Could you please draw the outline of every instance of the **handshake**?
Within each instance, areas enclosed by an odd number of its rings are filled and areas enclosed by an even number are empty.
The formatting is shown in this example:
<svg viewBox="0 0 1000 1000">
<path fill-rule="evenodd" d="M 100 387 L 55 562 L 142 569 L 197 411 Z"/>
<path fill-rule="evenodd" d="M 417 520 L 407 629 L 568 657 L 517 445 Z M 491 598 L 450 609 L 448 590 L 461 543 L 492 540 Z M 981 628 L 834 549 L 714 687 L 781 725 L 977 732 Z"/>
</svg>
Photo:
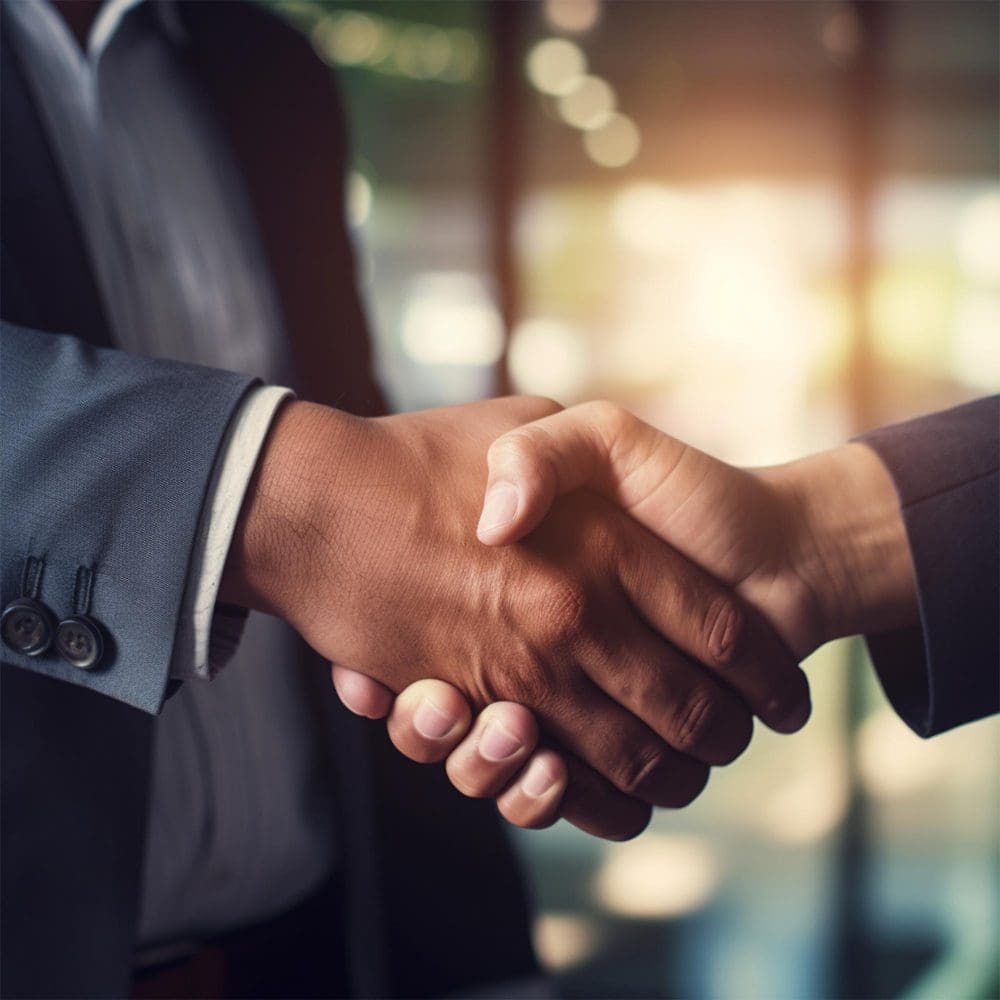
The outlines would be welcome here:
<svg viewBox="0 0 1000 1000">
<path fill-rule="evenodd" d="M 710 767 L 731 763 L 750 743 L 754 715 L 776 732 L 795 733 L 810 715 L 809 687 L 798 662 L 832 637 L 898 627 L 916 619 L 911 557 L 892 481 L 876 454 L 854 443 L 786 465 L 749 471 L 732 467 L 653 429 L 614 404 L 597 401 L 564 410 L 547 400 L 516 397 L 377 419 L 363 419 L 318 405 L 292 401 L 279 412 L 240 515 L 219 598 L 281 616 L 333 665 L 333 681 L 345 706 L 362 715 L 388 718 L 390 736 L 403 754 L 422 762 L 445 760 L 452 783 L 468 796 L 495 797 L 502 815 L 519 826 L 543 827 L 561 816 L 593 835 L 622 840 L 642 832 L 653 808 L 686 806 L 705 788 Z"/>
</svg>

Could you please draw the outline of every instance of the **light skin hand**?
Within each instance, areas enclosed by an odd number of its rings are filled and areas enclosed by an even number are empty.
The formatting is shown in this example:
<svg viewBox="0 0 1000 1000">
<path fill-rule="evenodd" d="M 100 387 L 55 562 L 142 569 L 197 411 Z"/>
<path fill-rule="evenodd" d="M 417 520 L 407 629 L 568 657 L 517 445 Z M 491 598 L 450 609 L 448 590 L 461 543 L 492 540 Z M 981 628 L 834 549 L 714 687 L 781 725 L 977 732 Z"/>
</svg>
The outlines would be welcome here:
<svg viewBox="0 0 1000 1000">
<path fill-rule="evenodd" d="M 917 621 L 917 600 L 908 542 L 892 480 L 874 452 L 858 442 L 769 469 L 740 469 L 723 463 L 647 425 L 614 403 L 596 402 L 574 407 L 506 434 L 490 447 L 487 494 L 478 533 L 485 545 L 503 545 L 525 536 L 541 521 L 554 498 L 585 486 L 609 498 L 651 531 L 737 591 L 768 620 L 800 659 L 835 637 L 899 627 Z M 502 524 L 488 518 L 491 494 L 513 488 L 517 498 L 516 512 Z"/>
<path fill-rule="evenodd" d="M 312 404 L 291 402 L 278 414 L 244 505 L 220 590 L 222 599 L 285 617 L 325 657 L 359 670 L 393 694 L 426 677 L 450 682 L 477 709 L 501 700 L 530 707 L 548 737 L 559 742 L 572 786 L 588 787 L 608 808 L 574 813 L 574 792 L 561 804 L 566 817 L 601 836 L 631 836 L 646 824 L 650 806 L 687 804 L 706 784 L 709 764 L 731 761 L 745 747 L 752 726 L 745 707 L 724 682 L 734 662 L 753 675 L 757 661 L 772 664 L 773 680 L 752 690 L 753 708 L 775 727 L 797 728 L 809 713 L 806 681 L 776 636 L 707 574 L 659 543 L 611 503 L 592 494 L 561 498 L 542 527 L 521 545 L 490 549 L 474 540 L 487 448 L 495 438 L 556 408 L 545 401 L 510 399 L 367 421 Z"/>
<path fill-rule="evenodd" d="M 616 800 L 600 776 L 574 758 L 540 745 L 540 733 L 533 714 L 522 706 L 508 702 L 490 704 L 474 719 L 466 700 L 450 683 L 427 679 L 410 684 L 398 697 L 379 683 L 355 671 L 333 665 L 333 681 L 344 705 L 357 714 L 374 719 L 389 716 L 388 733 L 399 752 L 419 763 L 446 761 L 446 770 L 458 791 L 475 798 L 494 797 L 499 811 L 511 824 L 528 829 L 545 828 L 561 817 L 586 830 L 594 830 L 595 819 L 617 808 Z M 504 755 L 482 737 L 491 723 L 498 723 L 507 741 Z M 428 713 L 420 709 L 429 702 L 433 709 Z"/>
<path fill-rule="evenodd" d="M 529 533 L 541 521 L 555 496 L 580 488 L 596 489 L 622 506 L 652 531 L 732 585 L 767 618 L 787 642 L 802 658 L 833 637 L 864 632 L 876 632 L 916 622 L 918 614 L 912 566 L 902 518 L 890 477 L 875 454 L 859 443 L 769 469 L 740 470 L 721 463 L 653 429 L 612 404 L 600 403 L 579 406 L 515 430 L 491 447 L 489 483 L 478 535 L 485 544 L 505 545 Z M 494 489 L 502 494 L 500 524 L 491 514 L 489 498 Z"/>
</svg>

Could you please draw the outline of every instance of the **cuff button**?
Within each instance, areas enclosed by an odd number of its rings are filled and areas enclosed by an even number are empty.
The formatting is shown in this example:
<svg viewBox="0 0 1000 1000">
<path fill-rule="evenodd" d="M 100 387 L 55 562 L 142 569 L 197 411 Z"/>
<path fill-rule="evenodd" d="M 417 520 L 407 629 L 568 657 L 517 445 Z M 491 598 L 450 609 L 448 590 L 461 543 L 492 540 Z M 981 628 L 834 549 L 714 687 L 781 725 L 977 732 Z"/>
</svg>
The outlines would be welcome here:
<svg viewBox="0 0 1000 1000">
<path fill-rule="evenodd" d="M 21 597 L 8 604 L 0 617 L 0 634 L 5 645 L 16 652 L 30 656 L 38 656 L 45 652 L 52 643 L 54 628 L 54 618 L 43 604 L 31 598 Z"/>
<path fill-rule="evenodd" d="M 95 668 L 99 663 L 103 655 L 103 641 L 100 628 L 94 620 L 84 615 L 75 615 L 61 621 L 56 629 L 55 644 L 56 650 L 62 659 L 77 668 L 87 670 Z"/>
</svg>

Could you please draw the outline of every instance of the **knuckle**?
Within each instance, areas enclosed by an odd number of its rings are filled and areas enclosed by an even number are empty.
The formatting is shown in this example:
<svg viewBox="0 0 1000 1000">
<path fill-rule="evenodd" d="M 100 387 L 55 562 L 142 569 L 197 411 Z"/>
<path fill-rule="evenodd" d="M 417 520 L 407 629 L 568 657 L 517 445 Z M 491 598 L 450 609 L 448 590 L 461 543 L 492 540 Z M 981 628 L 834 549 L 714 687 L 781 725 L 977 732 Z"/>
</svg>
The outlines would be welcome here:
<svg viewBox="0 0 1000 1000">
<path fill-rule="evenodd" d="M 563 406 L 549 397 L 534 395 L 523 397 L 523 401 L 525 410 L 528 414 L 530 419 L 539 419 L 543 417 L 553 415 L 563 410 Z"/>
<path fill-rule="evenodd" d="M 537 708 L 546 695 L 546 686 L 544 682 L 544 672 L 539 665 L 529 662 L 510 666 L 504 672 L 502 683 L 498 684 L 494 696 L 507 701 L 533 708 Z"/>
<path fill-rule="evenodd" d="M 634 418 L 632 414 L 619 404 L 605 399 L 593 401 L 587 404 L 589 411 L 588 417 L 613 437 L 626 429 L 628 425 Z"/>
<path fill-rule="evenodd" d="M 488 450 L 488 459 L 490 463 L 500 461 L 515 462 L 526 458 L 530 458 L 533 454 L 535 442 L 534 436 L 525 428 L 518 428 L 504 434 L 493 441 Z"/>
<path fill-rule="evenodd" d="M 560 647 L 571 646 L 577 643 L 586 631 L 588 616 L 587 612 L 589 600 L 587 590 L 576 581 L 569 580 L 558 583 L 550 584 L 540 603 L 540 628 L 546 645 Z"/>
<path fill-rule="evenodd" d="M 603 509 L 600 516 L 588 518 L 585 528 L 585 533 L 581 543 L 585 551 L 595 553 L 606 561 L 618 563 L 630 558 L 635 560 L 636 554 L 631 547 L 632 539 L 627 531 L 623 530 L 623 519 L 616 516 L 608 516 Z"/>
<path fill-rule="evenodd" d="M 709 602 L 704 621 L 703 632 L 705 639 L 705 647 L 710 665 L 717 668 L 727 668 L 733 666 L 739 659 L 746 644 L 748 627 L 746 615 L 735 599 L 728 595 L 722 595 Z"/>
<path fill-rule="evenodd" d="M 716 727 L 719 713 L 719 701 L 712 691 L 699 691 L 687 701 L 676 730 L 675 739 L 675 747 L 685 753 L 701 752 Z"/>
<path fill-rule="evenodd" d="M 650 745 L 623 759 L 616 765 L 615 783 L 619 790 L 630 796 L 638 795 L 650 779 L 665 768 L 667 761 L 665 747 Z"/>
<path fill-rule="evenodd" d="M 561 412 L 564 408 L 560 403 L 553 399 L 542 395 L 525 395 L 519 394 L 504 396 L 500 401 L 504 407 L 504 411 L 518 421 L 524 423 L 540 419 Z"/>
</svg>

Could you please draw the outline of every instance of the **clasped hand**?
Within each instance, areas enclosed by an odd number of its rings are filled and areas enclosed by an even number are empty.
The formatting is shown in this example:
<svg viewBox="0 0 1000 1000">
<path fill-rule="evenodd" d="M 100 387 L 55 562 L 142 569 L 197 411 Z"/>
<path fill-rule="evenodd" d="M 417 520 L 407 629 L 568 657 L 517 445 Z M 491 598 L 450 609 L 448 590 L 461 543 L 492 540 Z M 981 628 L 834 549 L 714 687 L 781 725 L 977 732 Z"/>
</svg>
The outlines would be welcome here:
<svg viewBox="0 0 1000 1000">
<path fill-rule="evenodd" d="M 511 398 L 368 421 L 312 404 L 292 402 L 279 415 L 243 511 L 223 584 L 224 597 L 283 616 L 334 665 L 334 682 L 345 705 L 363 715 L 389 715 L 390 733 L 399 749 L 417 761 L 447 759 L 451 779 L 466 794 L 495 797 L 507 818 L 521 826 L 543 826 L 561 815 L 588 832 L 621 840 L 644 829 L 652 806 L 685 806 L 703 790 L 711 767 L 733 761 L 749 744 L 755 716 L 781 733 L 799 730 L 810 714 L 808 684 L 796 661 L 812 640 L 806 634 L 816 614 L 807 583 L 785 573 L 788 538 L 759 526 L 758 509 L 772 502 L 769 484 L 668 439 L 606 403 L 564 411 L 545 400 Z M 788 614 L 766 615 L 779 604 Z"/>
</svg>

